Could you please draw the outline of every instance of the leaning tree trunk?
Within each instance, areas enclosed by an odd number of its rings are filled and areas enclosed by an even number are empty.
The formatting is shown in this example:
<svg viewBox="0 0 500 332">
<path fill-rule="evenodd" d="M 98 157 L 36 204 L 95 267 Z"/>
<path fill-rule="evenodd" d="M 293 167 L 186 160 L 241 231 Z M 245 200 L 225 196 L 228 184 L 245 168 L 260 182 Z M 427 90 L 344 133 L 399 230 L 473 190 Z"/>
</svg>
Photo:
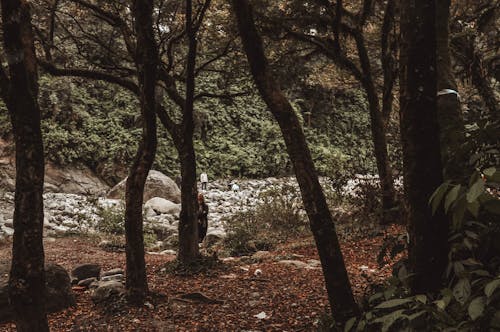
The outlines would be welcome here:
<svg viewBox="0 0 500 332">
<path fill-rule="evenodd" d="M 410 283 L 413 293 L 423 293 L 435 291 L 440 288 L 443 274 L 447 264 L 448 244 L 447 246 L 448 224 L 441 209 L 433 216 L 428 202 L 432 192 L 443 182 L 439 137 L 439 129 L 437 117 L 436 29 L 435 12 L 436 14 L 435 0 L 405 0 L 402 2 L 401 33 L 402 46 L 401 53 L 400 121 L 403 150 L 404 181 L 406 197 L 409 209 L 409 228 L 410 238 L 409 257 L 411 269 L 415 274 Z"/>
<path fill-rule="evenodd" d="M 460 108 L 460 104 L 458 93 L 452 93 L 457 91 L 457 87 L 452 70 L 449 42 L 449 9 L 451 0 L 442 0 L 436 2 L 436 27 L 437 49 L 437 71 L 438 75 L 437 88 L 441 93 L 438 97 L 438 118 L 440 129 L 441 156 L 443 165 L 444 179 L 465 182 L 467 175 L 467 153 L 464 148 L 465 138 L 465 130 Z"/>
<path fill-rule="evenodd" d="M 14 311 L 17 331 L 49 331 L 45 308 L 45 286 L 43 237 L 43 201 L 44 161 L 43 146 L 40 125 L 40 111 L 38 103 L 38 84 L 37 69 L 29 5 L 26 1 L 10 0 L 1 0 L 4 45 L 9 67 L 9 78 L 2 69 L 2 94 L 10 114 L 15 138 L 16 152 L 16 180 L 12 261 L 9 282 L 9 298 Z"/>
<path fill-rule="evenodd" d="M 366 93 L 369 105 L 371 129 L 376 161 L 382 196 L 382 208 L 384 212 L 382 222 L 386 223 L 390 221 L 389 215 L 387 212 L 396 206 L 395 191 L 393 177 L 387 150 L 386 127 L 380 107 L 379 100 L 377 95 L 375 85 L 372 76 L 372 72 L 369 57 L 367 52 L 362 34 L 358 33 L 355 37 L 359 56 L 363 74 L 362 83 Z"/>
<path fill-rule="evenodd" d="M 152 27 L 152 18 L 153 0 L 135 0 L 133 4 L 133 13 L 135 17 L 135 29 L 137 34 L 136 57 L 138 72 L 139 89 L 143 127 L 142 138 L 136 156 L 130 169 L 126 185 L 126 203 L 125 220 L 126 242 L 126 257 L 127 261 L 126 274 L 126 284 L 128 300 L 135 304 L 142 304 L 148 291 L 144 251 L 142 208 L 145 182 L 154 160 L 157 144 L 155 103 L 155 91 L 158 55 Z"/>
<path fill-rule="evenodd" d="M 344 322 L 359 311 L 353 297 L 351 287 L 340 248 L 333 220 L 320 184 L 302 128 L 290 104 L 281 91 L 276 81 L 269 70 L 261 39 L 256 30 L 252 15 L 252 8 L 246 0 L 233 0 L 232 5 L 237 18 L 240 35 L 251 69 L 257 87 L 262 97 L 277 120 L 283 135 L 289 155 L 292 161 L 303 199 L 304 206 L 308 215 L 322 265 L 329 300 L 333 316 L 337 322 Z"/>
</svg>

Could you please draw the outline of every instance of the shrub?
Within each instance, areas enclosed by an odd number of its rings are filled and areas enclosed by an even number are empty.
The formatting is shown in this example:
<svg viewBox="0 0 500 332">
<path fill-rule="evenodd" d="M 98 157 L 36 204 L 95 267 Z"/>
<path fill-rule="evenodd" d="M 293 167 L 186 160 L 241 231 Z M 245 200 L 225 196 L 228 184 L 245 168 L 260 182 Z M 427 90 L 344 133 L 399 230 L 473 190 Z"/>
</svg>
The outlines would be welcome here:
<svg viewBox="0 0 500 332">
<path fill-rule="evenodd" d="M 111 238 L 118 239 L 123 242 L 122 236 L 125 234 L 125 221 L 124 216 L 125 212 L 125 208 L 123 203 L 116 206 L 106 207 L 98 206 L 97 212 L 101 219 L 97 224 L 97 230 L 108 235 L 112 235 Z M 152 228 L 144 227 L 143 231 L 144 237 L 144 246 L 147 248 L 153 247 L 158 240 L 157 236 Z"/>
<path fill-rule="evenodd" d="M 242 255 L 249 254 L 258 250 L 270 250 L 278 243 L 284 242 L 291 236 L 298 236 L 308 229 L 308 224 L 301 208 L 301 201 L 300 194 L 294 186 L 290 185 L 284 185 L 280 187 L 274 187 L 267 190 L 260 194 L 259 198 L 261 202 L 256 206 L 250 210 L 234 214 L 230 219 L 226 221 L 228 234 L 224 241 L 225 247 L 229 249 L 231 255 Z"/>
<path fill-rule="evenodd" d="M 120 205 L 109 207 L 98 207 L 98 214 L 101 219 L 97 225 L 97 230 L 103 233 L 111 234 L 116 235 L 122 235 L 125 233 L 124 216 L 125 209 L 123 204 L 118 204 Z"/>
</svg>

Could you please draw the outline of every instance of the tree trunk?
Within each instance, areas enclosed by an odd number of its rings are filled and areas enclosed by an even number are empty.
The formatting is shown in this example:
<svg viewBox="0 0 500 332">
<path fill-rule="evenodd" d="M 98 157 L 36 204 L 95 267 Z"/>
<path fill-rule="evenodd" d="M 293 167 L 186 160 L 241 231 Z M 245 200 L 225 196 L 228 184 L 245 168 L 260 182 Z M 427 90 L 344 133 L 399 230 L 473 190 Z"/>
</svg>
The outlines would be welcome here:
<svg viewBox="0 0 500 332">
<path fill-rule="evenodd" d="M 179 227 L 179 246 L 178 259 L 181 264 L 188 264 L 199 257 L 197 218 L 197 212 L 198 208 L 197 197 L 196 164 L 195 155 L 192 137 L 184 133 L 183 145 L 179 151 L 181 166 L 181 209 Z"/>
<path fill-rule="evenodd" d="M 433 216 L 428 201 L 432 193 L 443 182 L 439 137 L 439 129 L 437 117 L 436 29 L 435 12 L 436 14 L 435 0 L 404 0 L 402 4 L 401 33 L 402 46 L 400 63 L 401 73 L 400 116 L 403 151 L 404 180 L 406 197 L 409 209 L 409 227 L 410 237 L 409 258 L 412 270 L 415 274 L 410 286 L 415 294 L 435 291 L 440 288 L 443 274 L 447 264 L 448 244 L 447 245 L 448 224 L 441 209 Z"/>
<path fill-rule="evenodd" d="M 153 0 L 135 0 L 133 4 L 133 11 L 135 19 L 135 29 L 137 34 L 136 57 L 136 65 L 138 69 L 139 93 L 143 126 L 142 138 L 135 158 L 130 170 L 126 185 L 126 206 L 125 217 L 127 270 L 126 275 L 126 284 L 128 299 L 132 304 L 142 304 L 148 291 L 144 251 L 142 210 L 144 189 L 146 179 L 155 157 L 157 143 L 156 126 L 156 112 L 155 91 L 158 55 L 152 27 L 152 18 Z"/>
<path fill-rule="evenodd" d="M 457 94 L 452 93 L 449 93 L 438 96 L 438 118 L 440 129 L 441 154 L 443 166 L 444 180 L 454 180 L 460 182 L 466 181 L 467 174 L 467 154 L 464 148 L 465 138 L 465 130 L 460 108 L 460 102 Z M 450 0 L 436 1 L 436 27 L 437 49 L 437 67 L 438 77 L 437 86 L 438 92 L 446 89 L 458 91 L 455 81 L 452 70 L 449 42 L 449 14 Z"/>
<path fill-rule="evenodd" d="M 179 227 L 179 248 L 178 259 L 182 264 L 186 264 L 196 260 L 199 256 L 198 238 L 197 217 L 198 204 L 197 199 L 197 189 L 196 162 L 193 139 L 194 129 L 194 120 L 193 116 L 194 110 L 195 74 L 197 45 L 196 34 L 196 30 L 193 24 L 192 13 L 192 0 L 186 0 L 186 30 L 188 38 L 188 51 L 186 73 L 186 93 L 185 104 L 183 110 L 182 130 L 178 149 L 180 157 L 182 182 L 181 189 L 181 211 Z"/>
<path fill-rule="evenodd" d="M 396 206 L 395 191 L 392 173 L 392 169 L 390 165 L 387 148 L 386 129 L 378 98 L 372 76 L 372 72 L 368 55 L 362 34 L 358 33 L 355 37 L 363 75 L 362 84 L 366 92 L 369 105 L 372 139 L 374 146 L 377 167 L 381 189 L 382 197 L 382 203 L 383 215 L 382 222 L 387 224 L 390 220 L 388 211 Z"/>
<path fill-rule="evenodd" d="M 303 199 L 304 206 L 308 215 L 320 258 L 333 317 L 338 322 L 345 322 L 348 318 L 357 314 L 358 308 L 354 300 L 351 288 L 332 217 L 328 208 L 324 194 L 320 185 L 307 143 L 301 126 L 290 104 L 281 91 L 278 84 L 270 72 L 262 45 L 262 41 L 256 30 L 249 2 L 242 0 L 233 0 L 232 5 L 237 18 L 240 35 L 257 87 L 262 97 L 277 120 L 283 135 L 289 155 L 292 161 Z"/>
<path fill-rule="evenodd" d="M 40 123 L 40 111 L 38 103 L 38 83 L 36 59 L 29 7 L 27 1 L 9 0 L 1 0 L 2 12 L 3 37 L 9 69 L 9 78 L 2 68 L 2 94 L 10 114 L 15 138 L 16 150 L 16 181 L 12 262 L 9 281 L 9 298 L 14 311 L 17 331 L 49 331 L 45 308 L 44 292 L 45 288 L 43 237 L 43 209 L 44 155 Z"/>
</svg>

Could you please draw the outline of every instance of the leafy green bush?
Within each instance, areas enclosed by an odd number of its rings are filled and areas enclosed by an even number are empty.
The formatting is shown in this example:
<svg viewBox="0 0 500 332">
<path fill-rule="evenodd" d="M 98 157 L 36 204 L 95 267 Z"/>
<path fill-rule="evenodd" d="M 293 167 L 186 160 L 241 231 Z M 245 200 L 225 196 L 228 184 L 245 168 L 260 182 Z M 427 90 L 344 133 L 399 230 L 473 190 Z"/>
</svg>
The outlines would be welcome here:
<svg viewBox="0 0 500 332">
<path fill-rule="evenodd" d="M 103 233 L 111 234 L 116 235 L 123 235 L 125 232 L 124 216 L 125 208 L 123 204 L 117 206 L 107 207 L 98 207 L 98 214 L 101 219 L 97 225 L 97 230 Z"/>
<path fill-rule="evenodd" d="M 224 241 L 224 246 L 229 250 L 229 254 L 233 256 L 237 256 L 250 254 L 259 250 L 269 250 L 273 248 L 276 242 L 267 234 L 269 231 L 269 225 L 261 222 L 258 218 L 255 210 L 249 210 L 251 211 L 242 212 L 234 214 L 230 219 L 226 221 L 227 227 L 227 235 Z"/>
<path fill-rule="evenodd" d="M 411 295 L 408 288 L 408 281 L 412 276 L 403 264 L 395 273 L 397 275 L 390 279 L 388 285 L 368 298 L 365 310 L 361 317 L 354 317 L 345 324 L 344 331 L 364 331 L 368 330 L 397 331 L 492 331 L 500 330 L 500 250 L 484 247 L 497 243 L 500 232 L 500 201 L 497 190 L 500 184 L 500 170 L 491 166 L 480 173 L 476 171 L 472 175 L 468 186 L 446 183 L 439 187 L 429 201 L 434 212 L 442 204 L 445 210 L 452 218 L 452 233 L 450 237 L 450 259 L 446 274 L 447 284 L 436 294 L 423 294 Z"/>
<path fill-rule="evenodd" d="M 229 249 L 231 255 L 243 255 L 252 253 L 258 250 L 270 250 L 278 243 L 285 242 L 290 236 L 297 236 L 304 233 L 308 228 L 308 224 L 304 215 L 300 208 L 301 201 L 300 194 L 294 186 L 290 185 L 283 185 L 285 186 L 270 189 L 261 193 L 259 197 L 263 201 L 250 210 L 234 214 L 229 220 L 226 220 L 228 234 L 224 241 L 225 247 Z"/>
<path fill-rule="evenodd" d="M 121 236 L 125 235 L 125 222 L 124 218 L 125 208 L 123 203 L 116 206 L 106 207 L 98 206 L 97 212 L 101 219 L 97 224 L 97 230 L 102 233 L 109 235 L 113 235 L 110 237 L 115 240 L 124 244 L 124 240 Z M 156 243 L 158 239 L 153 229 L 148 227 L 144 227 L 143 234 L 144 232 L 144 246 L 147 248 L 153 247 Z"/>
</svg>

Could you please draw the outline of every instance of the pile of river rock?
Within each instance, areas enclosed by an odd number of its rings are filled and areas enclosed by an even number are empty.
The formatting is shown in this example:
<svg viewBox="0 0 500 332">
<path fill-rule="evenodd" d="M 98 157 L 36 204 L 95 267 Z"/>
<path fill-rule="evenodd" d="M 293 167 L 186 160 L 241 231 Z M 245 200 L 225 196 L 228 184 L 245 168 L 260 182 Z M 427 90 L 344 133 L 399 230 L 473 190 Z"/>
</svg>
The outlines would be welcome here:
<svg viewBox="0 0 500 332">
<path fill-rule="evenodd" d="M 97 188 L 95 192 L 90 191 L 77 193 L 49 192 L 58 189 L 46 188 L 44 196 L 44 236 L 49 237 L 55 237 L 69 234 L 98 233 L 99 224 L 103 219 L 103 210 L 114 210 L 118 213 L 124 209 L 124 203 L 125 179 L 111 189 L 104 192 L 101 188 Z M 209 208 L 209 223 L 207 238 L 215 241 L 223 238 L 226 234 L 226 223 L 234 213 L 247 210 L 262 202 L 261 192 L 287 184 L 298 187 L 294 178 L 268 178 L 259 180 L 238 180 L 239 191 L 232 191 L 228 180 L 218 180 L 209 183 L 207 190 L 202 190 Z M 176 242 L 178 231 L 180 204 L 180 190 L 173 180 L 158 171 L 151 171 L 148 177 L 144 197 L 144 203 L 145 228 L 153 230 L 160 241 L 156 246 L 163 248 Z M 13 235 L 13 228 L 14 192 L 0 190 L 0 240 Z"/>
<path fill-rule="evenodd" d="M 85 192 L 56 192 L 66 190 L 67 186 L 63 188 L 50 184 L 45 187 L 44 202 L 44 236 L 49 237 L 55 237 L 70 234 L 87 234 L 98 233 L 99 225 L 103 220 L 103 211 L 113 210 L 117 213 L 122 213 L 124 208 L 125 184 L 126 178 L 110 190 L 101 183 L 93 188 L 89 187 L 88 183 L 99 183 L 95 180 L 82 179 L 85 184 Z M 267 190 L 280 188 L 285 185 L 291 186 L 299 190 L 295 178 L 291 177 L 271 178 L 255 180 L 217 180 L 209 183 L 207 190 L 200 190 L 204 195 L 209 208 L 209 225 L 207 233 L 207 240 L 214 243 L 226 237 L 226 224 L 233 214 L 251 209 L 263 201 L 261 193 Z M 174 181 L 160 172 L 151 170 L 146 183 L 144 202 L 145 229 L 153 230 L 158 240 L 155 247 L 160 249 L 174 249 L 177 242 L 180 207 L 180 190 Z M 0 241 L 13 235 L 14 192 L 0 188 Z M 351 192 L 359 180 L 355 180 L 346 186 L 346 191 Z M 236 191 L 231 190 L 231 184 L 236 181 L 240 189 Z M 74 184 L 73 188 L 79 188 L 84 186 Z M 79 181 L 73 176 L 72 181 Z M 167 250 L 166 253 L 172 253 L 172 250 Z M 324 180 L 323 186 L 327 185 Z"/>
</svg>

